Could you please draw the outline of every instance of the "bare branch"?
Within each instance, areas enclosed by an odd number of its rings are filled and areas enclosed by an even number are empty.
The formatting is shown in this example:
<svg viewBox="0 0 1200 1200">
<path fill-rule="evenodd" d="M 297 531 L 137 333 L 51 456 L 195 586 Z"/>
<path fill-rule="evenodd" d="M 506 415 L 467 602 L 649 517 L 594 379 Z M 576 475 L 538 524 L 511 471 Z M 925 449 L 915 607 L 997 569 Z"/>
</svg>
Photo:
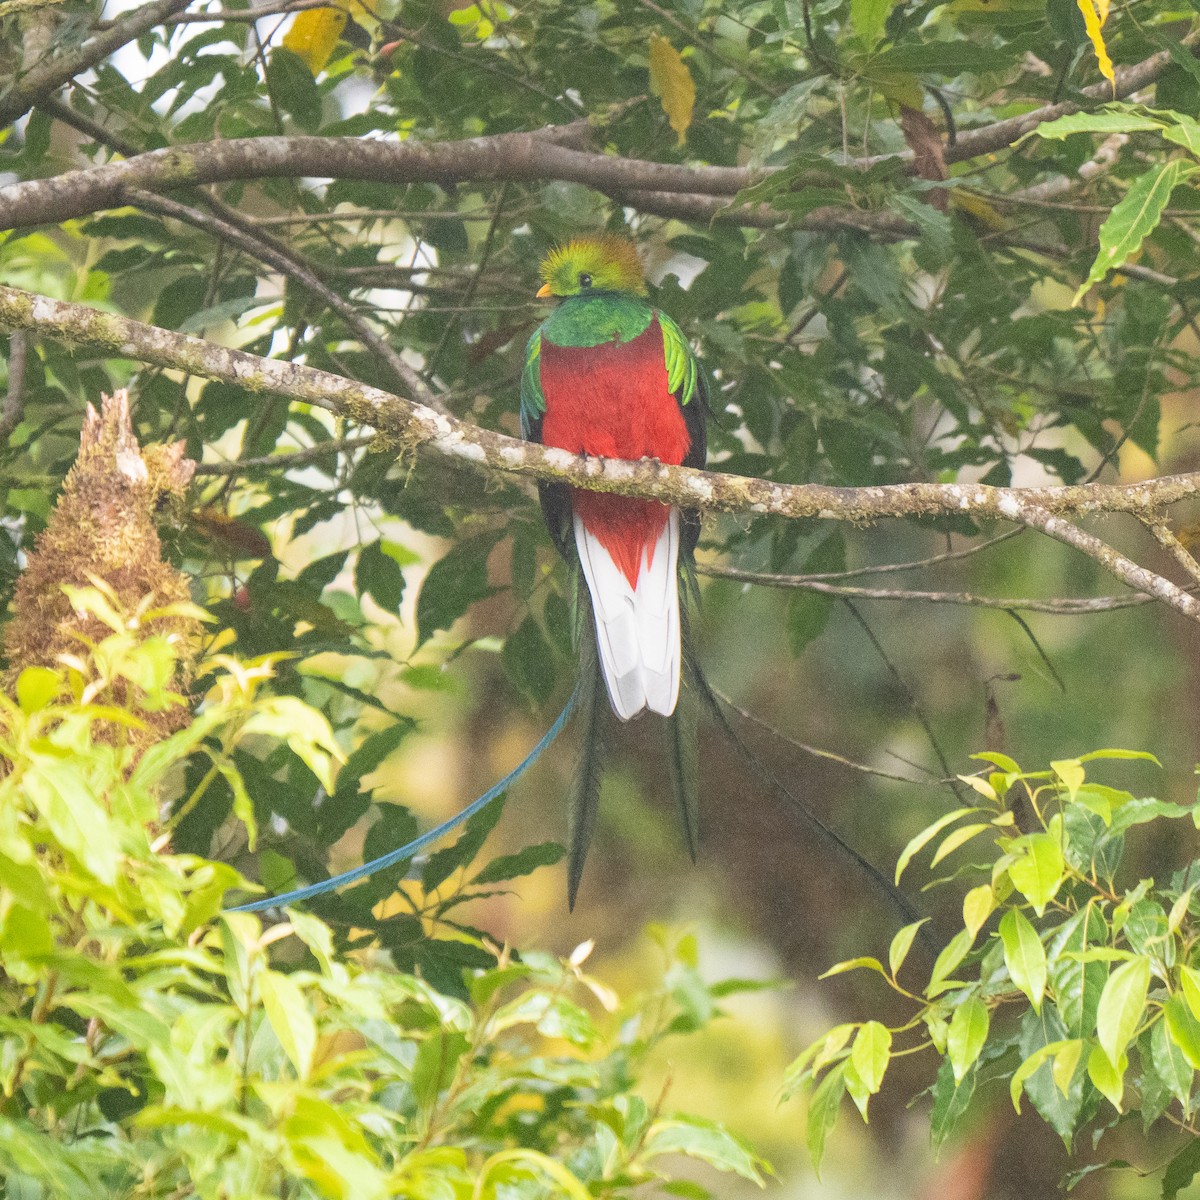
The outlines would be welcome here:
<svg viewBox="0 0 1200 1200">
<path fill-rule="evenodd" d="M 1200 619 L 1200 602 L 1170 581 L 1142 567 L 1064 519 L 1062 513 L 1123 512 L 1142 517 L 1160 512 L 1166 505 L 1200 494 L 1200 472 L 1163 477 L 1128 485 L 1098 484 L 1013 489 L 974 484 L 911 483 L 857 488 L 788 484 L 667 465 L 648 458 L 633 462 L 574 455 L 473 426 L 421 404 L 293 362 L 271 360 L 75 304 L 0 286 L 0 327 L 24 329 L 103 352 L 238 385 L 253 393 L 274 393 L 317 406 L 373 428 L 394 441 L 401 454 L 421 446 L 479 469 L 567 483 L 577 487 L 663 501 L 694 509 L 864 522 L 885 518 L 954 513 L 1001 519 L 1035 528 L 1082 551 L 1130 587 L 1161 600 L 1190 618 Z"/>
<path fill-rule="evenodd" d="M 1168 526 L 1165 520 L 1160 517 L 1152 518 L 1142 516 L 1140 521 L 1148 529 L 1162 547 L 1169 552 L 1176 561 L 1188 574 L 1192 579 L 1200 583 L 1200 565 L 1190 551 Z"/>
<path fill-rule="evenodd" d="M 1040 183 L 1013 193 L 1007 199 L 1013 203 L 1037 203 L 1051 200 L 1070 191 L 1078 182 L 1089 183 L 1115 166 L 1122 149 L 1129 141 L 1129 134 L 1118 133 L 1109 136 L 1102 142 L 1093 156 L 1078 167 L 1074 176 L 1061 175 L 1053 176 Z"/>
<path fill-rule="evenodd" d="M 1008 507 L 1013 514 L 1013 518 L 1030 527 L 1039 529 L 1047 535 L 1074 547 L 1095 560 L 1116 577 L 1138 591 L 1156 597 L 1185 615 L 1200 620 L 1200 601 L 1168 580 L 1133 562 L 1099 539 L 1064 519 L 1032 504 L 1024 503 L 1016 493 L 1006 497 L 1001 507 Z"/>
<path fill-rule="evenodd" d="M 112 26 L 72 52 L 49 57 L 21 77 L 0 101 L 0 130 L 21 117 L 43 96 L 48 95 L 73 78 L 92 67 L 123 46 L 129 44 L 185 7 L 190 0 L 156 0 L 123 15 Z"/>
<path fill-rule="evenodd" d="M 566 181 L 580 183 L 647 212 L 699 220 L 717 217 L 750 225 L 774 225 L 788 218 L 762 205 L 752 210 L 730 210 L 713 197 L 729 197 L 772 174 L 772 169 L 667 164 L 575 149 L 591 135 L 590 123 L 583 120 L 534 132 L 510 133 L 451 142 L 390 142 L 350 138 L 292 137 L 249 138 L 167 148 L 42 180 L 28 180 L 0 188 L 0 229 L 60 222 L 124 203 L 129 188 L 160 192 L 200 184 L 279 177 L 335 178 L 405 183 Z M 960 135 L 946 153 L 946 162 L 958 162 L 1000 149 L 1047 120 L 1079 110 L 1080 105 L 1070 102 L 1049 106 Z M 797 226 L 812 230 L 853 228 L 884 236 L 911 237 L 916 228 L 892 214 L 831 207 L 808 213 Z M 1152 82 L 1171 61 L 1165 51 L 1119 73 L 1115 93 L 1105 83 L 1081 92 L 1087 99 L 1104 100 L 1128 95 Z M 172 12 L 182 0 L 160 0 L 137 13 Z M 29 96 L 21 112 L 35 101 L 39 92 L 28 85 Z M 854 165 L 868 166 L 879 158 L 854 160 Z M 116 27 L 100 37 L 116 37 Z M 897 156 L 911 161 L 911 150 Z"/>
<path fill-rule="evenodd" d="M 9 438 L 21 420 L 24 412 L 24 394 L 26 359 L 28 344 L 28 333 L 24 330 L 15 330 L 11 333 L 7 369 L 7 390 L 3 405 L 0 409 L 0 445 L 7 445 Z"/>
<path fill-rule="evenodd" d="M 961 162 L 1005 148 L 1043 123 L 1082 110 L 1086 105 L 1068 101 L 1041 107 L 1021 115 L 976 129 L 959 132 L 955 144 L 946 148 L 947 163 Z M 1117 70 L 1114 84 L 1104 81 L 1082 89 L 1080 95 L 1099 104 L 1125 98 L 1154 82 L 1173 61 L 1168 51 L 1160 51 L 1137 64 Z"/>
<path fill-rule="evenodd" d="M 858 599 L 945 604 L 1013 611 L 1020 610 L 1056 615 L 1077 616 L 1123 609 L 1153 602 L 1156 597 L 1143 593 L 1129 595 L 1075 598 L 1004 598 L 957 592 L 874 588 L 830 583 L 813 576 L 764 573 L 729 567 L 697 563 L 697 574 L 775 588 L 805 590 L 840 597 Z"/>
<path fill-rule="evenodd" d="M 451 142 L 387 141 L 342 137 L 280 136 L 234 139 L 167 148 L 41 180 L 30 180 L 0 188 L 0 229 L 59 222 L 125 203 L 128 188 L 162 191 L 208 183 L 302 177 L 366 180 L 396 184 L 458 181 L 539 182 L 555 179 L 585 184 L 603 192 L 662 189 L 732 196 L 745 183 L 764 174 L 737 168 L 680 166 L 586 152 L 561 144 L 563 130 L 588 129 L 586 121 L 541 132 L 510 133 Z"/>
</svg>

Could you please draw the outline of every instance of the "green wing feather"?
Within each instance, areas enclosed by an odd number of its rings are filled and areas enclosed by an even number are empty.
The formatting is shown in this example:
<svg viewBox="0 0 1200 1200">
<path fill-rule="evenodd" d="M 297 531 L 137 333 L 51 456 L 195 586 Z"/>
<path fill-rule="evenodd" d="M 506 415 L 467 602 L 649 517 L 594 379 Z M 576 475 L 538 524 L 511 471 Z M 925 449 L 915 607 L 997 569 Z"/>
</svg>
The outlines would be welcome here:
<svg viewBox="0 0 1200 1200">
<path fill-rule="evenodd" d="M 669 390 L 678 397 L 682 405 L 687 405 L 693 398 L 697 387 L 698 365 L 697 360 L 686 337 L 674 320 L 661 311 L 657 311 L 657 317 L 662 332 Z"/>
<path fill-rule="evenodd" d="M 546 404 L 540 381 L 541 328 L 531 336 L 526 353 L 526 362 L 520 379 L 520 417 L 522 436 L 528 439 L 545 412 Z"/>
</svg>

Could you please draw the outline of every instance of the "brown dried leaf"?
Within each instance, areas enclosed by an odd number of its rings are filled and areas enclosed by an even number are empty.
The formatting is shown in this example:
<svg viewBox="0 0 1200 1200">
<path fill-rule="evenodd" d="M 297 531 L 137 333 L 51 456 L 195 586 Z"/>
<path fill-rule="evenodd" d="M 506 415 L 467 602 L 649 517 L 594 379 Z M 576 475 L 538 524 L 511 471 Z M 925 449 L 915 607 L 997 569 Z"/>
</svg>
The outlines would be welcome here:
<svg viewBox="0 0 1200 1200">
<path fill-rule="evenodd" d="M 906 142 L 914 155 L 914 172 L 919 178 L 944 182 L 948 177 L 943 145 L 939 131 L 930 118 L 918 109 L 902 105 L 899 123 Z M 931 205 L 944 213 L 948 206 L 948 195 L 944 189 L 931 190 L 928 198 Z"/>
</svg>

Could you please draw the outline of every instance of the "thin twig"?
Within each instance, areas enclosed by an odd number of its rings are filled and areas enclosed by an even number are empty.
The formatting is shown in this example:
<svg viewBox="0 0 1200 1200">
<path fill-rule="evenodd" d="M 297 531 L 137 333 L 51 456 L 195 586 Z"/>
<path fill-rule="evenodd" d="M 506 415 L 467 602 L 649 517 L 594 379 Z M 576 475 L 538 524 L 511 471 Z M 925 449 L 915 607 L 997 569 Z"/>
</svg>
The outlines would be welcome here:
<svg viewBox="0 0 1200 1200">
<path fill-rule="evenodd" d="M 1154 602 L 1154 597 L 1139 593 L 1126 596 L 1112 596 L 1081 598 L 1003 598 L 956 592 L 868 588 L 827 583 L 817 576 L 774 574 L 751 571 L 737 568 L 696 564 L 697 574 L 777 588 L 804 590 L 840 597 L 856 599 L 947 604 L 1010 611 L 1016 610 L 1037 612 L 1053 615 L 1076 616 L 1124 609 Z"/>
<path fill-rule="evenodd" d="M 1059 175 L 1027 188 L 1013 192 L 1010 197 L 1012 202 L 1039 203 L 1070 191 L 1079 181 L 1089 183 L 1115 166 L 1119 158 L 1121 149 L 1128 143 L 1129 134 L 1117 133 L 1111 135 L 1102 142 L 1092 157 L 1084 162 L 1075 172 L 1075 177 Z"/>
<path fill-rule="evenodd" d="M 146 210 L 184 221 L 230 243 L 256 259 L 280 271 L 312 293 L 341 316 L 367 348 L 383 359 L 396 379 L 414 399 L 435 409 L 441 409 L 441 401 L 424 383 L 420 377 L 350 304 L 328 286 L 304 263 L 293 254 L 246 233 L 222 217 L 204 213 L 166 197 L 131 189 L 128 197 L 130 202 Z"/>
<path fill-rule="evenodd" d="M 898 563 L 874 564 L 843 571 L 805 574 L 802 578 L 811 580 L 838 581 L 870 575 L 923 570 L 946 562 L 966 559 L 1021 535 L 1024 529 L 1016 528 L 991 538 L 981 543 L 955 551 L 948 551 L 922 559 Z M 698 564 L 697 569 L 702 573 L 706 573 L 704 568 Z"/>
<path fill-rule="evenodd" d="M 749 710 L 742 708 L 727 695 L 710 684 L 710 689 L 723 704 L 743 718 L 758 726 L 782 742 L 808 755 L 834 762 L 859 772 L 894 781 L 925 786 L 927 781 L 893 773 L 858 762 L 830 751 L 814 747 L 794 739 Z"/>
<path fill-rule="evenodd" d="M 150 3 L 129 11 L 113 22 L 112 26 L 81 46 L 67 53 L 47 56 L 43 61 L 19 78 L 0 100 L 0 129 L 4 129 L 25 114 L 41 98 L 49 95 L 76 76 L 82 74 L 124 46 L 136 40 L 174 13 L 186 7 L 190 0 L 156 0 Z"/>
<path fill-rule="evenodd" d="M 375 433 L 330 440 L 298 451 L 256 457 L 221 463 L 206 463 L 197 465 L 194 472 L 195 476 L 236 476 L 257 468 L 281 469 L 285 470 L 319 460 L 333 453 L 340 454 L 370 446 L 377 439 Z"/>
<path fill-rule="evenodd" d="M 889 656 L 869 624 L 850 600 L 843 598 L 843 603 L 863 630 L 893 679 L 907 697 L 911 710 L 924 731 L 941 767 L 943 777 L 956 796 L 961 798 L 961 784 L 953 777 L 949 764 L 931 724 L 912 690 Z"/>
<path fill-rule="evenodd" d="M 457 317 L 462 313 L 469 312 L 480 280 L 491 256 L 509 188 L 507 183 L 501 185 L 493 206 L 492 216 L 475 269 L 469 277 L 458 307 L 447 310 L 454 314 L 453 319 L 444 322 L 441 336 L 426 360 L 423 376 L 432 384 L 441 355 L 453 331 L 458 325 Z"/>
</svg>

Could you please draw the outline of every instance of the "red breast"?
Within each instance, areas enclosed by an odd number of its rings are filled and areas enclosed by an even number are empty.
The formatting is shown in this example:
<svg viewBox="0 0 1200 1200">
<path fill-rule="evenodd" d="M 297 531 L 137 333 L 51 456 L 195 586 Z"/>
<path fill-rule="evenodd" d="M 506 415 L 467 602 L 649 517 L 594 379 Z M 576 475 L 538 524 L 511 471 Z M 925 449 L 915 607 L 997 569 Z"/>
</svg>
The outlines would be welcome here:
<svg viewBox="0 0 1200 1200">
<path fill-rule="evenodd" d="M 628 459 L 651 457 L 675 466 L 683 462 L 691 441 L 678 401 L 669 390 L 661 328 L 655 318 L 643 333 L 627 342 L 614 341 L 587 348 L 557 346 L 543 339 L 540 356 L 540 381 L 547 404 L 541 432 L 544 445 L 590 455 Z M 596 535 L 634 587 L 637 582 L 644 547 L 652 548 L 667 519 L 667 505 L 584 490 L 572 490 L 572 505 L 590 531 Z"/>
</svg>

